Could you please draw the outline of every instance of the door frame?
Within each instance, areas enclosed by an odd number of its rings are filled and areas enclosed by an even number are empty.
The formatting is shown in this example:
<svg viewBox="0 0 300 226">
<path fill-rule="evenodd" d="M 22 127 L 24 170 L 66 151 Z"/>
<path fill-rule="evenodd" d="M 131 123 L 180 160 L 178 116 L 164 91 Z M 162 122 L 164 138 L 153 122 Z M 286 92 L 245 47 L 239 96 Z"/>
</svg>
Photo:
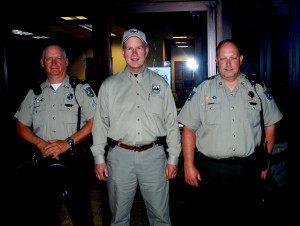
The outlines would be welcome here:
<svg viewBox="0 0 300 226">
<path fill-rule="evenodd" d="M 207 56 L 208 68 L 208 77 L 212 76 L 216 74 L 216 64 L 215 60 L 216 54 L 216 36 L 217 38 L 216 29 L 216 5 L 215 1 L 186 1 L 181 2 L 151 2 L 139 3 L 127 5 L 121 5 L 117 11 L 124 13 L 145 13 L 168 12 L 175 12 L 198 11 L 207 11 L 207 48 L 208 52 Z"/>
</svg>

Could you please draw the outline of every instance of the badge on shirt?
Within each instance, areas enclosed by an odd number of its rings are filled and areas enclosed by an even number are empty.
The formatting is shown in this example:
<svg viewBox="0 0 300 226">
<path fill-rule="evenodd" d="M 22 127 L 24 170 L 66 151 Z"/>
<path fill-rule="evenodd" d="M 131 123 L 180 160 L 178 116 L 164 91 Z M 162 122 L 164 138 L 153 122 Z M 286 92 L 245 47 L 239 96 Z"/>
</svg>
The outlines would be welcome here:
<svg viewBox="0 0 300 226">
<path fill-rule="evenodd" d="M 94 97 L 94 94 L 91 88 L 92 87 L 88 87 L 85 89 L 84 90 L 89 97 Z"/>
<path fill-rule="evenodd" d="M 248 95 L 252 100 L 254 97 L 254 92 L 253 91 L 249 91 L 248 94 Z"/>
<path fill-rule="evenodd" d="M 156 84 L 152 84 L 152 92 L 155 93 L 160 93 L 160 85 Z"/>
<path fill-rule="evenodd" d="M 71 93 L 70 92 L 67 96 L 68 101 L 69 100 L 72 100 L 73 98 L 73 94 Z"/>
<path fill-rule="evenodd" d="M 41 98 L 40 100 L 36 98 L 33 100 L 33 103 L 34 105 L 40 102 L 43 102 L 44 100 L 44 98 Z"/>
</svg>

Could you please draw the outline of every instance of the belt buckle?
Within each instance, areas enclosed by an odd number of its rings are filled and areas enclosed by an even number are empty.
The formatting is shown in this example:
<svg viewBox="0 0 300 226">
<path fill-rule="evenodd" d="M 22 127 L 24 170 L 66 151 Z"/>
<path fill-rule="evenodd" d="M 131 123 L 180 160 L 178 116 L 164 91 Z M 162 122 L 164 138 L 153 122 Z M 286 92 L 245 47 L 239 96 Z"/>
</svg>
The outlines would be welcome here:
<svg viewBox="0 0 300 226">
<path fill-rule="evenodd" d="M 137 144 L 139 145 L 133 146 L 133 151 L 136 151 L 136 148 L 139 148 L 143 145 Z"/>
</svg>

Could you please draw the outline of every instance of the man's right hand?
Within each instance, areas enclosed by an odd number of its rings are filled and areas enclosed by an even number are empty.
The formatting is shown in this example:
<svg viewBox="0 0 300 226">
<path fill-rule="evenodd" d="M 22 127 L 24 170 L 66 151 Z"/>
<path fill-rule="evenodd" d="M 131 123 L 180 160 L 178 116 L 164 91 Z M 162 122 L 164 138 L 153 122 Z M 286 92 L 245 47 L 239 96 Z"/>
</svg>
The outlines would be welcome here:
<svg viewBox="0 0 300 226">
<path fill-rule="evenodd" d="M 106 181 L 108 179 L 106 179 L 108 176 L 108 171 L 107 167 L 105 163 L 101 164 L 96 164 L 95 167 L 95 173 L 97 178 L 102 181 Z"/>
<path fill-rule="evenodd" d="M 198 180 L 201 181 L 201 177 L 199 171 L 193 166 L 186 166 L 185 165 L 184 170 L 185 181 L 192 186 L 197 187 L 199 187 L 198 182 Z"/>
</svg>

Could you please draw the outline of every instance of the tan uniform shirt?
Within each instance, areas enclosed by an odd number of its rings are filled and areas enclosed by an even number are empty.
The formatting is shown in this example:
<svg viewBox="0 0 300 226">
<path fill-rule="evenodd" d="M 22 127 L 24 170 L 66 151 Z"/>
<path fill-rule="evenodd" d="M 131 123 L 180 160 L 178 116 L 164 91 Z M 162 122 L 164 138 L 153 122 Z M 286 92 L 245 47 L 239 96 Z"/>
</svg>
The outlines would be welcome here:
<svg viewBox="0 0 300 226">
<path fill-rule="evenodd" d="M 233 91 L 230 90 L 219 75 L 205 81 L 193 90 L 178 117 L 179 122 L 196 131 L 196 147 L 200 152 L 209 157 L 217 159 L 232 157 L 246 157 L 253 153 L 255 147 L 260 144 L 261 136 L 260 114 L 261 106 L 260 101 L 250 82 L 246 79 L 244 74 L 241 74 L 238 83 Z M 265 89 L 260 85 L 256 83 L 256 89 L 262 101 L 264 120 L 265 127 L 274 124 L 283 117 L 274 100 L 266 88 Z"/>
<path fill-rule="evenodd" d="M 63 140 L 77 132 L 78 110 L 78 106 L 76 102 L 73 89 L 69 83 L 69 76 L 66 76 L 62 83 L 56 91 L 52 87 L 48 79 L 43 83 L 41 85 L 42 94 L 36 96 L 31 88 L 15 115 L 18 120 L 29 127 L 33 124 L 33 132 L 39 137 L 45 140 L 54 140 L 58 139 Z M 96 107 L 97 98 L 91 88 L 88 84 L 78 84 L 76 87 L 76 97 L 81 108 L 81 127 L 87 123 L 94 115 Z"/>
<path fill-rule="evenodd" d="M 91 148 L 93 152 L 96 164 L 104 163 L 104 149 L 107 143 L 107 137 L 111 138 L 124 144 L 132 146 L 149 144 L 156 140 L 158 136 L 167 136 L 167 140 L 169 156 L 168 163 L 176 165 L 178 162 L 179 154 L 181 150 L 179 129 L 177 119 L 177 114 L 175 105 L 171 90 L 167 82 L 160 76 L 146 68 L 141 71 L 136 78 L 127 67 L 124 70 L 106 79 L 101 86 L 99 93 L 98 106 L 95 115 L 93 127 L 93 138 L 94 144 Z"/>
</svg>

